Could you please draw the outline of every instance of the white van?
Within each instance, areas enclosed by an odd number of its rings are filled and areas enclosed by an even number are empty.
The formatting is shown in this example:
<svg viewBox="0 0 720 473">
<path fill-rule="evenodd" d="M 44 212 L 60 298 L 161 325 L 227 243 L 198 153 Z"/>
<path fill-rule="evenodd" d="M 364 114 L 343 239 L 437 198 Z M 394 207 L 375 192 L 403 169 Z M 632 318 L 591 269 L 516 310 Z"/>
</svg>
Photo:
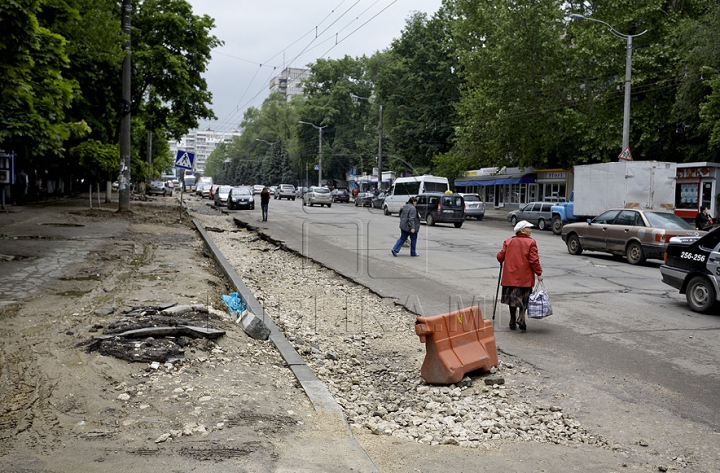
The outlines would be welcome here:
<svg viewBox="0 0 720 473">
<path fill-rule="evenodd" d="M 443 193 L 449 189 L 449 182 L 447 178 L 428 175 L 423 176 L 403 177 L 398 178 L 394 181 L 393 185 L 383 203 L 383 210 L 385 215 L 390 215 L 393 213 L 398 213 L 409 198 L 423 193 L 434 192 Z"/>
</svg>

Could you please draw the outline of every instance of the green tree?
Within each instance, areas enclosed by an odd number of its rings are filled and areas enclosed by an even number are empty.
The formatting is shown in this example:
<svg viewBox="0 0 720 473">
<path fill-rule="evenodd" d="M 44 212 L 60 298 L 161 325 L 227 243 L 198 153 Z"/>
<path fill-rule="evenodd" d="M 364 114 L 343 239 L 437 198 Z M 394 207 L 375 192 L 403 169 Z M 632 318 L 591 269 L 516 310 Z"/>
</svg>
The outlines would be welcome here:
<svg viewBox="0 0 720 473">
<path fill-rule="evenodd" d="M 385 128 L 387 136 L 389 162 L 393 169 L 414 172 L 431 172 L 434 166 L 433 158 L 449 151 L 453 145 L 454 127 L 457 119 L 454 107 L 459 100 L 462 80 L 458 74 L 460 66 L 455 49 L 455 41 L 450 30 L 451 19 L 446 9 L 442 9 L 429 18 L 423 13 L 416 13 L 409 18 L 399 38 L 393 41 L 389 49 L 374 56 L 370 65 L 370 73 L 375 85 L 379 101 L 385 105 Z"/>
<path fill-rule="evenodd" d="M 64 140 L 70 137 L 74 131 L 80 134 L 86 129 L 83 123 L 67 122 L 65 113 L 72 100 L 77 84 L 63 75 L 69 64 L 65 39 L 42 25 L 37 16 L 53 2 L 42 0 L 18 0 L 0 3 L 0 29 L 3 33 L 0 39 L 0 135 L 0 148 L 17 151 L 23 161 L 29 157 L 47 154 L 58 156 L 63 150 Z M 70 16 L 77 13 L 63 3 L 56 6 L 62 9 Z"/>
</svg>

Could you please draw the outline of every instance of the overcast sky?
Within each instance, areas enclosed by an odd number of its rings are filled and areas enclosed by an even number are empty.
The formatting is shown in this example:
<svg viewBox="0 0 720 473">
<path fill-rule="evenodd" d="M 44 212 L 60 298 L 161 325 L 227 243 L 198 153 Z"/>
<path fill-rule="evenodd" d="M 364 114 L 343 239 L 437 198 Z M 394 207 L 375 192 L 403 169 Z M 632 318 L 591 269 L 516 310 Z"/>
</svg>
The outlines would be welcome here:
<svg viewBox="0 0 720 473">
<path fill-rule="evenodd" d="M 280 73 L 284 67 L 304 67 L 322 57 L 335 59 L 348 55 L 352 57 L 369 56 L 378 50 L 386 49 L 394 38 L 398 38 L 406 20 L 413 11 L 421 11 L 432 15 L 440 8 L 442 0 L 188 0 L 197 16 L 206 14 L 215 19 L 216 28 L 212 33 L 225 42 L 224 46 L 214 49 L 205 77 L 213 97 L 212 107 L 219 121 L 199 123 L 201 130 L 209 127 L 219 131 L 226 131 L 238 126 L 248 106 L 259 107 L 268 95 L 270 79 Z"/>
</svg>

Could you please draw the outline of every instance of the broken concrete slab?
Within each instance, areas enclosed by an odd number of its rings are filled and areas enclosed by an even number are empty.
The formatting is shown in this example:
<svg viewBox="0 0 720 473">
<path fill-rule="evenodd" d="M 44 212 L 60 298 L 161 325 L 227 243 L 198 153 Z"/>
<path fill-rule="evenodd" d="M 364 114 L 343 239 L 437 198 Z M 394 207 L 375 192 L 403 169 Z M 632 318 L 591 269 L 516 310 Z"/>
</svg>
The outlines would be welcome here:
<svg viewBox="0 0 720 473">
<path fill-rule="evenodd" d="M 263 321 L 250 311 L 246 311 L 240 319 L 240 323 L 247 334 L 254 339 L 263 340 L 267 340 L 271 334 L 270 330 Z"/>
<path fill-rule="evenodd" d="M 175 336 L 189 336 L 195 338 L 204 338 L 215 339 L 225 334 L 225 331 L 216 329 L 193 326 L 158 326 L 131 330 L 119 333 L 96 335 L 93 339 L 100 340 L 105 340 L 112 339 L 116 337 L 129 338 L 137 338 Z"/>
<path fill-rule="evenodd" d="M 172 316 L 180 316 L 186 313 L 193 311 L 193 307 L 189 305 L 177 305 L 160 311 L 162 314 Z"/>
</svg>

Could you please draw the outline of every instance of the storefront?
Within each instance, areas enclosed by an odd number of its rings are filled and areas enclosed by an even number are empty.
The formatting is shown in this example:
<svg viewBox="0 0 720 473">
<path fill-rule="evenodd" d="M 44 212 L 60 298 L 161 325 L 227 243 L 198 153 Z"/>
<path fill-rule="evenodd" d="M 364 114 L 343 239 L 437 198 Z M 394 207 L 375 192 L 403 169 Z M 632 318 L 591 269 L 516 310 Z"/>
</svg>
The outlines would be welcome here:
<svg viewBox="0 0 720 473">
<path fill-rule="evenodd" d="M 568 184 L 568 172 L 564 170 L 534 170 L 530 168 L 509 168 L 498 171 L 497 168 L 483 168 L 479 170 L 467 171 L 465 176 L 454 181 L 454 185 L 457 192 L 470 193 L 477 193 L 487 205 L 492 205 L 496 207 L 519 207 L 529 202 L 540 201 L 561 201 L 566 199 Z"/>
<path fill-rule="evenodd" d="M 697 162 L 678 164 L 676 173 L 675 204 L 675 214 L 687 220 L 694 219 L 701 206 L 709 207 L 711 216 L 717 217 L 718 205 L 715 197 L 718 193 L 716 186 L 717 179 L 720 174 L 720 163 Z"/>
</svg>

